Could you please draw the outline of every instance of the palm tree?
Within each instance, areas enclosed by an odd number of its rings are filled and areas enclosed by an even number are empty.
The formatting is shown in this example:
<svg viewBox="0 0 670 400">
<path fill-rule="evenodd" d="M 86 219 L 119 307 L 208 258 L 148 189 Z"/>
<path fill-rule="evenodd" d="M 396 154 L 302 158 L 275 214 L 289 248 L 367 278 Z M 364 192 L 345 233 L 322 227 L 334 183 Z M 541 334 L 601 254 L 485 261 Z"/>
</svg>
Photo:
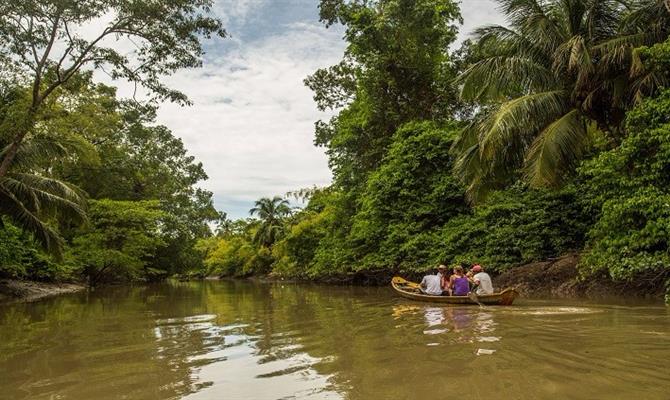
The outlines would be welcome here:
<svg viewBox="0 0 670 400">
<path fill-rule="evenodd" d="M 25 231 L 31 233 L 44 249 L 53 254 L 59 255 L 63 244 L 63 239 L 53 224 L 57 219 L 61 219 L 79 224 L 86 220 L 84 198 L 76 188 L 62 181 L 34 174 L 9 172 L 5 177 L 0 178 L 0 215 L 3 215 Z"/>
<path fill-rule="evenodd" d="M 625 112 L 647 95 L 669 82 L 664 71 L 646 70 L 642 62 L 638 48 L 665 41 L 670 31 L 670 14 L 663 0 L 497 0 L 511 27 L 489 26 L 476 30 L 478 48 L 485 56 L 466 70 L 458 79 L 463 99 L 481 103 L 481 112 L 453 146 L 459 157 L 456 163 L 456 171 L 469 186 L 468 193 L 473 201 L 479 199 L 491 188 L 509 182 L 510 178 L 523 176 L 533 186 L 558 186 L 574 167 L 588 146 L 592 131 L 599 128 L 615 146 L 622 138 Z"/>
<path fill-rule="evenodd" d="M 284 231 L 284 226 L 283 219 L 291 214 L 291 209 L 288 200 L 276 196 L 273 198 L 261 198 L 255 202 L 255 207 L 250 210 L 250 215 L 258 215 L 261 221 L 259 228 L 254 237 L 254 241 L 264 246 L 269 247 L 276 242 Z"/>
<path fill-rule="evenodd" d="M 63 138 L 58 139 L 33 133 L 24 141 L 18 149 L 14 163 L 8 173 L 0 179 L 0 217 L 5 217 L 25 231 L 31 233 L 37 242 L 47 251 L 58 256 L 62 250 L 63 239 L 55 226 L 60 222 L 65 222 L 71 225 L 78 225 L 86 222 L 86 194 L 76 186 L 48 176 L 49 170 L 41 170 L 38 166 L 43 164 L 45 160 L 61 159 L 72 156 L 75 152 L 80 153 L 85 146 L 80 140 Z M 0 140 L 0 159 L 10 146 Z M 0 218 L 0 228 L 2 224 L 2 218 Z"/>
</svg>

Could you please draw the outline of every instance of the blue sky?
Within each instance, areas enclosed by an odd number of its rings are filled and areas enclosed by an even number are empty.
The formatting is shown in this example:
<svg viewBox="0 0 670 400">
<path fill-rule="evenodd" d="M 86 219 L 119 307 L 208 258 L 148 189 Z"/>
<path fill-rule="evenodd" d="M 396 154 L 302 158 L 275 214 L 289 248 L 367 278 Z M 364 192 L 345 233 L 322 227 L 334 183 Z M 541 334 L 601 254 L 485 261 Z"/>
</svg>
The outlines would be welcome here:
<svg viewBox="0 0 670 400">
<path fill-rule="evenodd" d="M 282 195 L 288 191 L 306 187 L 328 185 L 331 178 L 324 150 L 313 146 L 313 125 L 315 121 L 330 116 L 317 111 L 310 92 L 301 81 L 317 69 L 339 62 L 344 49 L 341 27 L 324 28 L 318 21 L 318 0 L 218 0 L 213 11 L 223 20 L 230 37 L 224 40 L 214 40 L 206 44 L 207 53 L 203 68 L 180 72 L 167 80 L 169 84 L 185 92 L 195 102 L 193 106 L 184 108 L 171 104 L 164 104 L 159 113 L 159 121 L 183 139 L 190 153 L 202 162 L 210 178 L 202 186 L 214 192 L 216 207 L 234 218 L 246 217 L 255 199 L 265 196 Z M 465 22 L 461 37 L 481 24 L 502 22 L 492 0 L 463 0 L 461 7 Z"/>
</svg>

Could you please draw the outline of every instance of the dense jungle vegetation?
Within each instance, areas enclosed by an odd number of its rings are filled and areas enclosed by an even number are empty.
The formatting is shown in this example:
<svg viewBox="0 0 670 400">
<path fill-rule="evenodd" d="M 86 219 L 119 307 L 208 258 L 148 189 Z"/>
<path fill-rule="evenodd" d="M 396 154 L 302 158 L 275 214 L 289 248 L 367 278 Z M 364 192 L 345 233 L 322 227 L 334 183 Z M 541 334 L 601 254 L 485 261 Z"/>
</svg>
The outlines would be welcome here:
<svg viewBox="0 0 670 400">
<path fill-rule="evenodd" d="M 258 199 L 248 219 L 231 221 L 212 208 L 212 194 L 197 188 L 207 175 L 167 128 L 155 124 L 155 105 L 116 98 L 114 89 L 95 82 L 89 70 L 106 66 L 113 75 L 136 82 L 159 99 L 187 103 L 187 97 L 161 84 L 161 78 L 179 69 L 197 66 L 201 58 L 200 38 L 226 35 L 219 22 L 206 16 L 210 1 L 162 0 L 147 5 L 130 0 L 78 2 L 54 1 L 0 5 L 0 61 L 2 65 L 0 107 L 0 211 L 2 215 L 0 258 L 2 275 L 38 279 L 84 278 L 96 282 L 157 279 L 176 274 L 243 276 L 268 273 L 289 278 L 340 280 L 422 271 L 436 263 L 479 262 L 497 273 L 528 262 L 580 252 L 582 274 L 618 280 L 645 280 L 652 288 L 670 284 L 670 4 L 663 0 L 497 0 L 508 25 L 480 27 L 466 43 L 456 45 L 461 16 L 455 0 L 320 0 L 319 13 L 324 26 L 342 25 L 347 47 L 341 63 L 319 70 L 305 80 L 319 109 L 333 111 L 332 119 L 315 123 L 315 144 L 325 149 L 334 178 L 330 187 L 301 189 L 281 197 Z M 71 36 L 68 28 L 112 10 L 118 18 L 101 32 L 142 38 L 139 66 L 100 44 Z M 71 44 L 58 55 L 50 53 L 54 37 Z M 301 208 L 291 207 L 293 198 L 307 204 Z"/>
</svg>

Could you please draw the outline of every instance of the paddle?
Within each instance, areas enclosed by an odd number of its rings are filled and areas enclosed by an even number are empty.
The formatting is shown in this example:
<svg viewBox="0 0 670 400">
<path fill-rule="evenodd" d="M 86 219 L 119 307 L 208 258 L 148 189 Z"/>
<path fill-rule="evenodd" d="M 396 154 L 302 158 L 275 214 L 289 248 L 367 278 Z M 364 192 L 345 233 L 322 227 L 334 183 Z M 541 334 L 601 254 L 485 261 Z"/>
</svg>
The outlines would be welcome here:
<svg viewBox="0 0 670 400">
<path fill-rule="evenodd" d="M 472 291 L 468 293 L 468 296 L 470 300 L 475 302 L 476 303 L 481 307 L 479 308 L 484 308 L 484 306 L 478 299 L 478 297 L 475 292 Z"/>
</svg>

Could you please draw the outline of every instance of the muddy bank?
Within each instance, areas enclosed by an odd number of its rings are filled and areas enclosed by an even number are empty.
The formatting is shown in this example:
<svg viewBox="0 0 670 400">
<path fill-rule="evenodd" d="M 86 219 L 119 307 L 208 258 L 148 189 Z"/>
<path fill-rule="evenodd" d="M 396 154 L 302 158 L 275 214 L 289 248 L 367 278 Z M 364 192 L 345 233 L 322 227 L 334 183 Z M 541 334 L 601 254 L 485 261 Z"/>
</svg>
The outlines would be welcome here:
<svg viewBox="0 0 670 400">
<path fill-rule="evenodd" d="M 33 301 L 55 295 L 78 292 L 86 288 L 84 285 L 71 283 L 49 283 L 28 281 L 8 280 L 0 280 L 0 302 L 25 301 Z"/>
<path fill-rule="evenodd" d="M 579 255 L 571 254 L 553 260 L 532 263 L 513 268 L 506 272 L 494 277 L 494 285 L 499 288 L 510 287 L 516 287 L 524 297 L 559 297 L 563 298 L 586 297 L 631 297 L 662 298 L 664 293 L 663 282 L 654 282 L 649 280 L 641 279 L 637 282 L 614 282 L 607 275 L 593 276 L 586 278 L 580 278 L 578 269 Z"/>
</svg>

